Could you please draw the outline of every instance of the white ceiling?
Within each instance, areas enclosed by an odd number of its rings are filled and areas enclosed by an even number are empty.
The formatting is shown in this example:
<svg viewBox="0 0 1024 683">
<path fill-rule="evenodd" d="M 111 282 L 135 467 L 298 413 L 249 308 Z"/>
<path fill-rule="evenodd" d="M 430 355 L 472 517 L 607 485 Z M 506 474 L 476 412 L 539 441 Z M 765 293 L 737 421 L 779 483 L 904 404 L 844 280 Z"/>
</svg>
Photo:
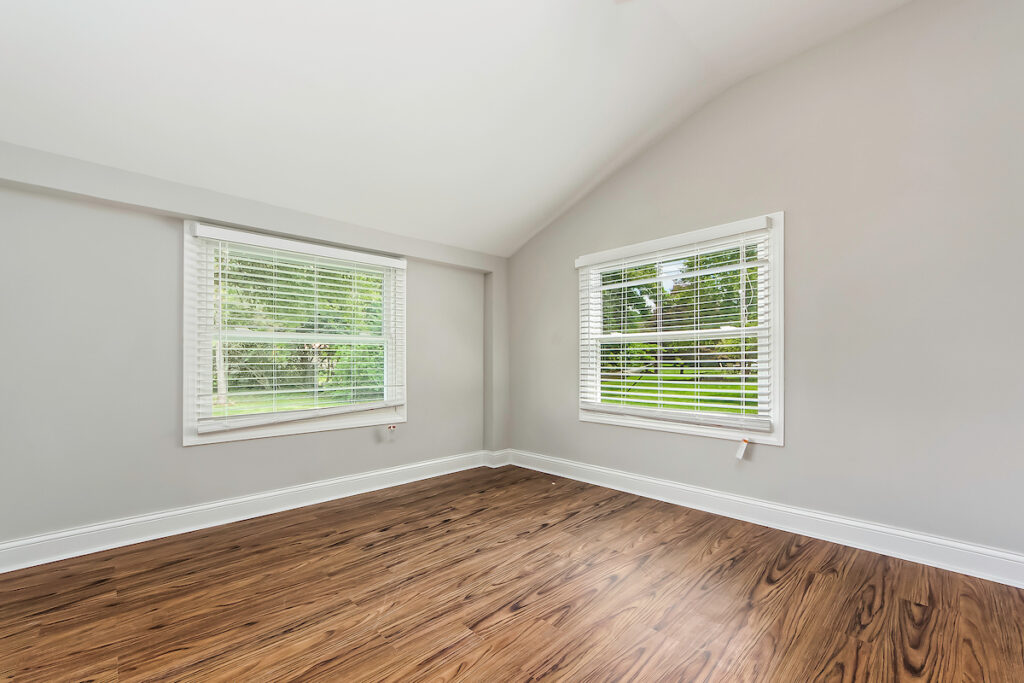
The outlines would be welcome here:
<svg viewBox="0 0 1024 683">
<path fill-rule="evenodd" d="M 907 0 L 305 0 L 297 2 L 262 0 L 0 0 L 0 139 L 14 143 L 388 231 L 507 256 L 653 136 L 731 84 L 903 3 Z"/>
</svg>

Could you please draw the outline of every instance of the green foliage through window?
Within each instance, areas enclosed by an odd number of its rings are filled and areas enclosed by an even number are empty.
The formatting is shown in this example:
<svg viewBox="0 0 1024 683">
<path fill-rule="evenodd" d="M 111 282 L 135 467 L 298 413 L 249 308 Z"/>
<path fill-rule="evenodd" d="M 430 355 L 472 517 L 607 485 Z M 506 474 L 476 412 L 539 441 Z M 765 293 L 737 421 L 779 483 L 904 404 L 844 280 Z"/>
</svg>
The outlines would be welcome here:
<svg viewBox="0 0 1024 683">
<path fill-rule="evenodd" d="M 207 271 L 204 307 L 199 311 L 208 351 L 211 404 L 208 408 L 208 417 L 317 409 L 385 401 L 386 393 L 386 270 L 318 257 L 291 257 L 285 252 L 211 241 L 205 262 Z"/>
<path fill-rule="evenodd" d="M 591 336 L 592 360 L 599 367 L 599 385 L 593 388 L 600 404 L 758 416 L 763 403 L 770 350 L 764 332 L 768 324 L 766 244 L 764 240 L 596 270 L 587 286 L 590 295 L 599 297 L 600 313 Z"/>
</svg>

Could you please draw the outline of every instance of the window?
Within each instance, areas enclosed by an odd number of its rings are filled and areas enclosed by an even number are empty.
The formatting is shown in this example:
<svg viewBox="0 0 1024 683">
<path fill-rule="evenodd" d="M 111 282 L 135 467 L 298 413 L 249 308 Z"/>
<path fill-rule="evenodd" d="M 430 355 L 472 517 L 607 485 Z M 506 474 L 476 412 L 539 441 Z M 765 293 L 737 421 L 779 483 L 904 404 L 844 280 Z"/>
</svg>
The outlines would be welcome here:
<svg viewBox="0 0 1024 683">
<path fill-rule="evenodd" d="M 184 385 L 184 442 L 188 444 L 396 422 L 405 420 L 405 260 L 397 259 L 189 222 L 185 228 Z"/>
<path fill-rule="evenodd" d="M 578 259 L 580 294 L 580 420 L 779 444 L 783 444 L 782 397 L 783 213 L 779 213 L 584 256 Z"/>
</svg>

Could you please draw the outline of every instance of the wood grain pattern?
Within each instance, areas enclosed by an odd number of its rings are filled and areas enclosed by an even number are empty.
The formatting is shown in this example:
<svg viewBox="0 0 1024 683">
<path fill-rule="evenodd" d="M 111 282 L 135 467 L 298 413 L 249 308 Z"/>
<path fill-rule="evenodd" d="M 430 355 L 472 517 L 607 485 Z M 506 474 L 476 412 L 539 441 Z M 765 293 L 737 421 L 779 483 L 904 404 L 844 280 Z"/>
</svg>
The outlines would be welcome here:
<svg viewBox="0 0 1024 683">
<path fill-rule="evenodd" d="M 514 681 L 553 680 L 752 681 L 856 683 L 916 680 L 1013 683 L 1024 680 L 1024 591 L 590 485 L 513 467 L 472 470 L 306 508 L 0 575 L 0 681 L 282 681 Z"/>
</svg>

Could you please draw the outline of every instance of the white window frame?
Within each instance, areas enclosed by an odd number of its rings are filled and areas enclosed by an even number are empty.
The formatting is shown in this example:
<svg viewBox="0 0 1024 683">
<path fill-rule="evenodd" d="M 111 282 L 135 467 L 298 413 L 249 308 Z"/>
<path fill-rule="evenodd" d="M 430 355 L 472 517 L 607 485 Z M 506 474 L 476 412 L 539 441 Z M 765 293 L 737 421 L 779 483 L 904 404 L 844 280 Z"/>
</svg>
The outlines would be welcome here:
<svg viewBox="0 0 1024 683">
<path fill-rule="evenodd" d="M 190 255 L 197 246 L 195 242 L 201 239 L 217 239 L 255 246 L 401 269 L 406 269 L 406 259 L 355 251 L 324 245 L 212 225 L 186 219 L 183 232 L 183 315 L 182 338 L 183 362 L 182 368 L 183 386 L 183 445 L 188 446 L 284 435 L 402 423 L 407 422 L 407 395 L 404 342 L 405 330 L 401 331 L 403 343 L 397 365 L 402 387 L 400 403 L 367 409 L 356 406 L 338 408 L 326 414 L 297 418 L 286 413 L 275 413 L 253 418 L 240 417 L 232 428 L 209 431 L 202 430 L 197 412 L 199 382 L 198 369 L 194 370 L 198 351 L 196 321 L 197 295 L 190 267 Z"/>
<path fill-rule="evenodd" d="M 585 255 L 578 258 L 575 263 L 577 269 L 595 269 L 613 262 L 649 255 L 655 257 L 660 252 L 708 241 L 731 237 L 758 230 L 770 229 L 770 295 L 771 379 L 771 432 L 748 431 L 741 428 L 698 424 L 672 419 L 665 410 L 666 417 L 637 415 L 585 408 L 582 394 L 585 350 L 581 343 L 579 349 L 579 421 L 599 423 L 726 439 L 779 446 L 784 445 L 784 211 L 756 217 Z M 585 302 L 580 300 L 580 331 L 581 335 Z"/>
</svg>

